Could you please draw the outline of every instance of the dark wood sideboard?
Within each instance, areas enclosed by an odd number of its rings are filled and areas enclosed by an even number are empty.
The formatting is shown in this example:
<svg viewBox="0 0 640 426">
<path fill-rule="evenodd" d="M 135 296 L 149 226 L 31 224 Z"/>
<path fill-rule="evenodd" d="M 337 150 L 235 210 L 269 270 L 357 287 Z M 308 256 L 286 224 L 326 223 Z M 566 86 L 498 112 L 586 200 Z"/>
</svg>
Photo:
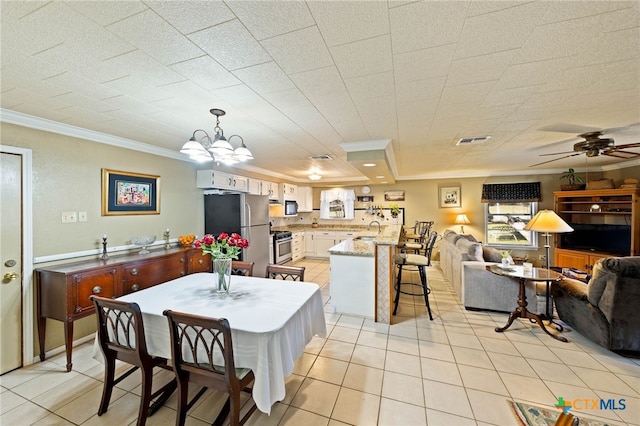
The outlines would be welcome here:
<svg viewBox="0 0 640 426">
<path fill-rule="evenodd" d="M 203 256 L 200 249 L 190 248 L 172 248 L 174 249 L 152 251 L 147 255 L 131 254 L 111 257 L 105 260 L 90 260 L 39 268 L 35 270 L 37 291 L 38 329 L 40 360 L 45 360 L 45 350 L 46 322 L 47 318 L 64 322 L 65 345 L 67 362 L 66 369 L 70 372 L 72 365 L 73 321 L 94 314 L 95 309 L 89 298 L 92 295 L 115 298 L 189 274 L 200 272 L 210 272 L 212 268 L 211 256 Z"/>
</svg>

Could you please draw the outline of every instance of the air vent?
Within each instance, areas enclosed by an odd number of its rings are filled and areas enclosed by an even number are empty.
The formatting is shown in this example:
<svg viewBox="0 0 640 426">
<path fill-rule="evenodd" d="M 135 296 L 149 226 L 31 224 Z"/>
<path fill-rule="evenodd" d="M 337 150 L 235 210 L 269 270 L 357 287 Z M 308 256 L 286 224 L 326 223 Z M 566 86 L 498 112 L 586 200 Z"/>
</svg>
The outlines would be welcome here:
<svg viewBox="0 0 640 426">
<path fill-rule="evenodd" d="M 492 136 L 481 136 L 479 137 L 475 137 L 461 138 L 456 144 L 456 146 L 460 145 L 464 145 L 477 144 L 483 143 L 488 140 Z"/>
<path fill-rule="evenodd" d="M 316 154 L 318 155 L 313 155 L 309 156 L 310 159 L 317 160 L 333 160 L 333 159 L 330 155 L 326 154 Z"/>
</svg>

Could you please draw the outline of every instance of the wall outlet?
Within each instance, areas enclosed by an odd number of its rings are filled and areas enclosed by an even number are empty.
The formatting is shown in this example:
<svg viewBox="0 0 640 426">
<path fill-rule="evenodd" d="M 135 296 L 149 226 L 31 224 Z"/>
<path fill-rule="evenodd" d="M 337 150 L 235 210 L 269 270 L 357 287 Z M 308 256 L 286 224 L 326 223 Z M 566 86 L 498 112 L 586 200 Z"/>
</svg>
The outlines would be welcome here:
<svg viewBox="0 0 640 426">
<path fill-rule="evenodd" d="M 73 223 L 77 222 L 77 213 L 75 212 L 62 212 L 61 217 L 62 223 Z"/>
<path fill-rule="evenodd" d="M 87 212 L 85 211 L 81 211 L 79 212 L 78 213 L 78 221 L 81 222 L 87 222 Z"/>
<path fill-rule="evenodd" d="M 546 260 L 546 256 L 544 255 L 539 255 L 539 261 L 544 261 Z"/>
</svg>

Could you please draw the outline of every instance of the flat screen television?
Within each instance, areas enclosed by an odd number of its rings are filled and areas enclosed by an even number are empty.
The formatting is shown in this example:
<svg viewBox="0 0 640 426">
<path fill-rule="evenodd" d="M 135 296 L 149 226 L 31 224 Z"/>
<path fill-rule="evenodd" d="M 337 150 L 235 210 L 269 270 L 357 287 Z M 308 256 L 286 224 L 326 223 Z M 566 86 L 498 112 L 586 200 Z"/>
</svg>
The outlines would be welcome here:
<svg viewBox="0 0 640 426">
<path fill-rule="evenodd" d="M 591 251 L 609 253 L 622 256 L 630 256 L 631 234 L 631 225 L 604 225 L 594 224 L 568 223 L 575 230 L 572 232 L 560 234 L 561 248 Z"/>
</svg>

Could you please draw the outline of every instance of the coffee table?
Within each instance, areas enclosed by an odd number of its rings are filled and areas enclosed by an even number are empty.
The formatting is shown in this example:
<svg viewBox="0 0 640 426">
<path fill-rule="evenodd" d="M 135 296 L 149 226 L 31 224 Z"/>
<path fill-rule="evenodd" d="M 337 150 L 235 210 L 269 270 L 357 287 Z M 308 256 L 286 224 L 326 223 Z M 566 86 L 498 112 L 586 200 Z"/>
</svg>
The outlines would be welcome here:
<svg viewBox="0 0 640 426">
<path fill-rule="evenodd" d="M 510 327 L 516 318 L 526 318 L 534 321 L 542 328 L 545 333 L 558 340 L 564 342 L 568 342 L 567 338 L 552 334 L 545 326 L 543 322 L 543 317 L 527 310 L 527 301 L 525 289 L 525 285 L 526 281 L 544 281 L 548 283 L 562 280 L 564 276 L 554 271 L 542 268 L 534 268 L 530 271 L 525 271 L 523 266 L 517 266 L 511 265 L 508 267 L 504 267 L 497 265 L 490 265 L 485 268 L 495 274 L 510 277 L 518 280 L 519 284 L 518 306 L 510 314 L 507 324 L 503 327 L 496 327 L 495 332 L 503 332 Z"/>
</svg>

